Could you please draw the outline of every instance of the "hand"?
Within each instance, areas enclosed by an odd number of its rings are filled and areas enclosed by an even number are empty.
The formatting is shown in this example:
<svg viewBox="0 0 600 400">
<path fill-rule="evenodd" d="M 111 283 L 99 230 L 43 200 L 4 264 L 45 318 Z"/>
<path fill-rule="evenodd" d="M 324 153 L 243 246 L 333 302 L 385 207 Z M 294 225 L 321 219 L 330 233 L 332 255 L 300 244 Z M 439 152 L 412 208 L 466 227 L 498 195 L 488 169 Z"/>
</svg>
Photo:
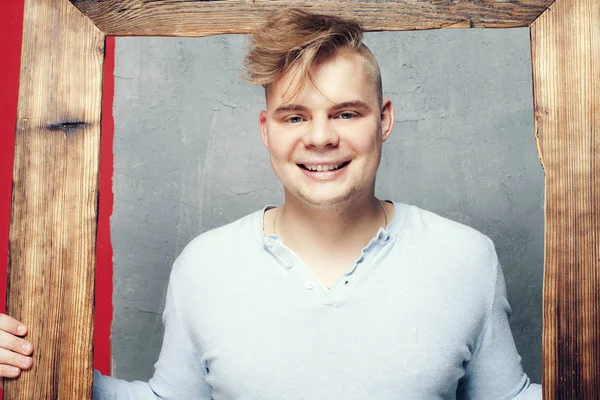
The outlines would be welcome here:
<svg viewBox="0 0 600 400">
<path fill-rule="evenodd" d="M 30 369 L 33 364 L 33 360 L 30 356 L 33 352 L 33 345 L 21 338 L 27 334 L 27 328 L 20 322 L 4 314 L 0 314 L 0 385 L 3 385 L 3 378 L 14 378 L 19 376 L 22 370 Z"/>
</svg>

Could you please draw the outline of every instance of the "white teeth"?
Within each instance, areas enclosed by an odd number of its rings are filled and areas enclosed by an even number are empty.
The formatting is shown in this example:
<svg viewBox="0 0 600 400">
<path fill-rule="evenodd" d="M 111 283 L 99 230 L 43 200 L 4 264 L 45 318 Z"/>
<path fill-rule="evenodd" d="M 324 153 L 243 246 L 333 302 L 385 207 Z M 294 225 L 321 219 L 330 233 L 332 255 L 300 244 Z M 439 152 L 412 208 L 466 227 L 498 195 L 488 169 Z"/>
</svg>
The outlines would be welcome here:
<svg viewBox="0 0 600 400">
<path fill-rule="evenodd" d="M 331 171 L 339 168 L 342 164 L 337 164 L 339 165 L 305 165 L 306 168 L 311 171 L 323 172 L 324 171 Z"/>
</svg>

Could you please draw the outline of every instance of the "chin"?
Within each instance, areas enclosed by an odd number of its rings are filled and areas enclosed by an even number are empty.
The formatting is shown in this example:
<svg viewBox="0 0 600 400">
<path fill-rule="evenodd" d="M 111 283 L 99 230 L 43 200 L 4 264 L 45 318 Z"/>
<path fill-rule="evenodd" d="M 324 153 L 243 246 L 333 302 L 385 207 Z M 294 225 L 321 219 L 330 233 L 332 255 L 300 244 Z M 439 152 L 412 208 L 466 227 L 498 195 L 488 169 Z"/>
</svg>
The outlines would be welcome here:
<svg viewBox="0 0 600 400">
<path fill-rule="evenodd" d="M 348 208 L 349 201 L 357 196 L 355 192 L 346 192 L 344 193 L 332 193 L 327 195 L 317 196 L 311 195 L 307 193 L 303 193 L 297 196 L 296 197 L 308 208 L 318 211 L 342 211 Z"/>
</svg>

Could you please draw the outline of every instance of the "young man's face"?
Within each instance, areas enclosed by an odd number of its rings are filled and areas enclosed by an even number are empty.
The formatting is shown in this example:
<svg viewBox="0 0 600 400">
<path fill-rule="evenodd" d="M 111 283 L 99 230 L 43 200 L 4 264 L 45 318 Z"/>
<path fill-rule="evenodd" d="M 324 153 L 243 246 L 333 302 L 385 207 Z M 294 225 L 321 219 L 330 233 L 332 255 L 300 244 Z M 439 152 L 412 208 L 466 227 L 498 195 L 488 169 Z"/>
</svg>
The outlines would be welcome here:
<svg viewBox="0 0 600 400">
<path fill-rule="evenodd" d="M 287 201 L 292 200 L 290 196 L 315 209 L 343 208 L 353 200 L 364 199 L 373 194 L 376 174 L 381 156 L 381 145 L 390 134 L 393 124 L 393 107 L 388 99 L 379 104 L 375 81 L 369 74 L 363 57 L 356 53 L 344 52 L 325 62 L 311 67 L 311 74 L 314 84 L 309 80 L 297 96 L 286 102 L 284 97 L 294 74 L 288 74 L 267 89 L 267 110 L 260 113 L 259 121 L 261 134 L 264 145 L 269 150 L 272 167 L 284 186 Z"/>
</svg>

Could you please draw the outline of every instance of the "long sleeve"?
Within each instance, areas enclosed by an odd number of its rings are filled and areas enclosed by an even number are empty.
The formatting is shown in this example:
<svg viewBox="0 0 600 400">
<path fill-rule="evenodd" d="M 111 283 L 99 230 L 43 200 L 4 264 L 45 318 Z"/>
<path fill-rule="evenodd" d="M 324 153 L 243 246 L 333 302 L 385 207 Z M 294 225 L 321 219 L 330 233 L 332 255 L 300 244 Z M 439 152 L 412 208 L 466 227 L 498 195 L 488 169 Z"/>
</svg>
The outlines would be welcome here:
<svg viewBox="0 0 600 400">
<path fill-rule="evenodd" d="M 171 278 L 166 298 L 166 304 L 163 319 L 165 330 L 159 361 L 155 365 L 155 372 L 149 382 L 129 382 L 102 375 L 96 371 L 94 375 L 94 400 L 135 400 L 172 399 L 201 400 L 211 400 L 212 387 L 206 383 L 200 357 L 182 327 L 176 304 L 176 291 L 174 279 Z"/>
<path fill-rule="evenodd" d="M 540 385 L 530 383 L 528 376 L 524 373 L 520 363 L 521 359 L 517 351 L 508 321 L 511 310 L 507 300 L 505 283 L 501 268 L 497 265 L 494 298 L 488 318 L 474 349 L 472 356 L 466 367 L 466 373 L 460 384 L 456 399 L 465 400 L 494 400 L 499 399 L 538 400 L 542 398 L 542 391 Z"/>
</svg>

